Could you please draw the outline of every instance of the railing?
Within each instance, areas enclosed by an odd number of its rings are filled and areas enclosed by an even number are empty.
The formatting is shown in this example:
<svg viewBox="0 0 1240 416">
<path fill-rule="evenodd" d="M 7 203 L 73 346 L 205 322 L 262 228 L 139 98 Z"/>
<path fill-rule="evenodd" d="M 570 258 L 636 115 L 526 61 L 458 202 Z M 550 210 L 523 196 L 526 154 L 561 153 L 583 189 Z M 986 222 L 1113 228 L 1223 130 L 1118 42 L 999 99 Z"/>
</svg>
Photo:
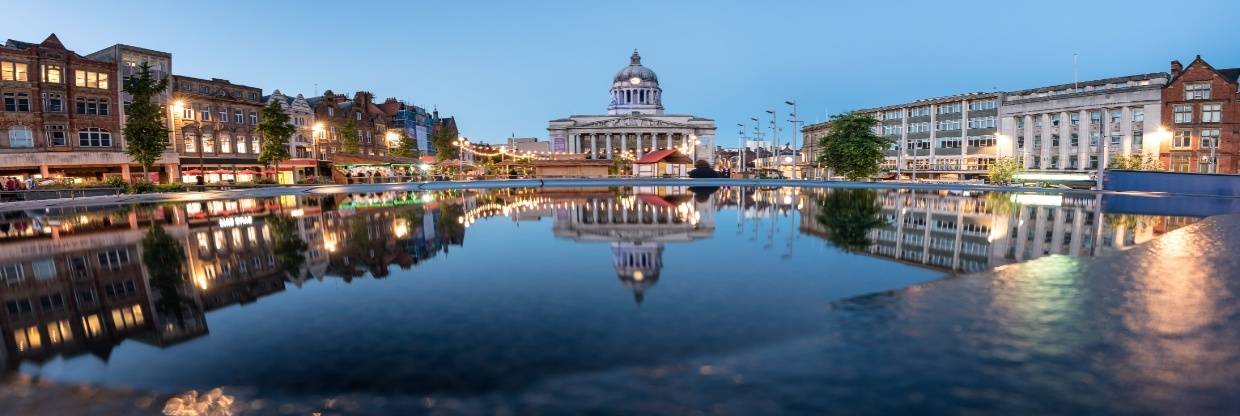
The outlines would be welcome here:
<svg viewBox="0 0 1240 416">
<path fill-rule="evenodd" d="M 65 188 L 43 189 L 12 191 L 0 191 L 0 202 L 8 202 L 72 198 L 95 196 L 107 196 L 124 194 L 126 190 L 122 188 L 99 187 L 101 188 Z"/>
</svg>

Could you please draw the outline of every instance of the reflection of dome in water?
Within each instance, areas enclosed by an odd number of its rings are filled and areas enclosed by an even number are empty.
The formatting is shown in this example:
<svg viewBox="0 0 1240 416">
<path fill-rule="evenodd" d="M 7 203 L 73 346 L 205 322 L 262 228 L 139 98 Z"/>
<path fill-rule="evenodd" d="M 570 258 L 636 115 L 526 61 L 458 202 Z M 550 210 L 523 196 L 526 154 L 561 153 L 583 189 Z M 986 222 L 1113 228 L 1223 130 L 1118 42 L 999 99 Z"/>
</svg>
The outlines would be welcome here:
<svg viewBox="0 0 1240 416">
<path fill-rule="evenodd" d="M 634 298 L 636 303 L 640 304 L 644 298 L 644 291 L 655 284 L 658 280 L 661 269 L 661 257 L 664 245 L 657 243 L 625 242 L 616 242 L 611 244 L 613 256 L 613 265 L 618 277 L 625 286 L 634 291 Z"/>
</svg>

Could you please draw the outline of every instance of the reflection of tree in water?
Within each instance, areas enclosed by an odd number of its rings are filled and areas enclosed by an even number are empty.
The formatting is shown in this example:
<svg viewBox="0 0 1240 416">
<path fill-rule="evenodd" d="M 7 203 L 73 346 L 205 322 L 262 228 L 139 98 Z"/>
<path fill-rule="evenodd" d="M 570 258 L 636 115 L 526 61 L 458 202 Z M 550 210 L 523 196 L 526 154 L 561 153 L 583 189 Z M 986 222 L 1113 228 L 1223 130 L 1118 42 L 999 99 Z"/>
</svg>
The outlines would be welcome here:
<svg viewBox="0 0 1240 416">
<path fill-rule="evenodd" d="M 828 243 L 847 251 L 862 251 L 868 249 L 872 242 L 869 236 L 869 231 L 888 225 L 882 216 L 878 192 L 874 190 L 858 189 L 836 189 L 830 191 L 827 195 L 818 197 L 815 202 L 821 208 L 816 220 L 826 229 Z"/>
<path fill-rule="evenodd" d="M 436 218 L 436 231 L 441 235 L 445 236 L 450 243 L 459 244 L 463 243 L 465 230 L 465 226 L 462 220 L 464 213 L 463 209 L 460 205 L 447 203 L 440 204 L 438 218 Z"/>
<path fill-rule="evenodd" d="M 286 216 L 271 216 L 266 221 L 272 232 L 272 240 L 273 252 L 280 270 L 290 277 L 300 276 L 301 269 L 305 262 L 305 252 L 308 248 L 308 244 L 302 239 L 298 231 L 296 219 Z"/>
<path fill-rule="evenodd" d="M 155 306 L 161 314 L 174 313 L 178 319 L 183 319 L 183 307 L 187 302 L 181 291 L 186 283 L 185 264 L 187 260 L 183 247 L 179 241 L 166 232 L 160 224 L 154 222 L 140 243 L 143 250 L 142 259 L 150 280 L 150 284 L 158 296 Z"/>
</svg>

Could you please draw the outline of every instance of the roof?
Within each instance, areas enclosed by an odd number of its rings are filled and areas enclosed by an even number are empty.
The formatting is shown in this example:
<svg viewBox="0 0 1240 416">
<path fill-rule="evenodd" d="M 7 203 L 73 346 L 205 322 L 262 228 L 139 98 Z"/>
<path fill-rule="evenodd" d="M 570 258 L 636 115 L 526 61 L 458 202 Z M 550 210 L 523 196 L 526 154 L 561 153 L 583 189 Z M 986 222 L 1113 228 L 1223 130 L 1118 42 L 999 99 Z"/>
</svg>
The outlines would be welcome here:
<svg viewBox="0 0 1240 416">
<path fill-rule="evenodd" d="M 1220 69 L 1216 71 L 1226 78 L 1234 82 L 1240 82 L 1240 68 L 1230 68 L 1226 69 Z"/>
<path fill-rule="evenodd" d="M 680 164 L 692 164 L 693 162 L 691 158 L 682 154 L 676 149 L 665 149 L 648 153 L 643 156 L 634 162 L 636 164 L 651 164 L 661 162 Z"/>
</svg>

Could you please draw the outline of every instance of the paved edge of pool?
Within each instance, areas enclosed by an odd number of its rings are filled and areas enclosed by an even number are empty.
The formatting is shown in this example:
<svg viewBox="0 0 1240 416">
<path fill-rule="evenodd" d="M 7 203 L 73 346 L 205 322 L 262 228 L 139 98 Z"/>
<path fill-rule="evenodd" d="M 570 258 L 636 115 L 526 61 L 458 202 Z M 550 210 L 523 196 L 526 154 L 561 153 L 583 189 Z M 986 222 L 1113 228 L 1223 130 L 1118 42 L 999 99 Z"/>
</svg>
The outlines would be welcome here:
<svg viewBox="0 0 1240 416">
<path fill-rule="evenodd" d="M 15 202 L 0 204 L 0 212 L 52 208 L 164 202 L 182 202 L 251 197 L 271 197 L 284 195 L 398 191 L 480 189 L 546 187 L 649 186 L 689 186 L 712 187 L 727 186 L 828 188 L 933 190 L 1097 195 L 1104 194 L 1146 196 L 1187 196 L 1212 197 L 1216 196 L 1143 192 L 1021 187 L 978 184 L 884 182 L 758 179 L 674 179 L 670 178 L 584 179 L 531 179 L 360 184 L 297 185 L 213 191 L 120 195 Z"/>
</svg>

